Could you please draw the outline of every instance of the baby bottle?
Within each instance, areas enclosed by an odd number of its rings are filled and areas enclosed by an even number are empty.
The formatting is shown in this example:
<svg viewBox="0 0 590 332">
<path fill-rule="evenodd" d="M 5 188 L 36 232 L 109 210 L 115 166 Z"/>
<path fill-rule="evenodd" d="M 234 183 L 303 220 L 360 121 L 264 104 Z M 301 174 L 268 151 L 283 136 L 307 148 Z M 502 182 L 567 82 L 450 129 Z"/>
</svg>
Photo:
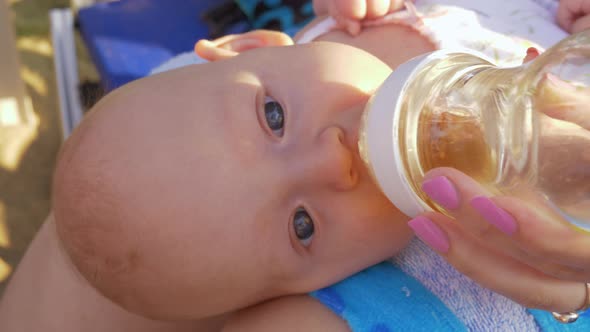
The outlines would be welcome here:
<svg viewBox="0 0 590 332">
<path fill-rule="evenodd" d="M 413 216 L 430 209 L 445 213 L 444 209 L 431 200 L 420 189 L 424 174 L 434 167 L 453 167 L 467 174 L 489 189 L 492 194 L 510 195 L 526 200 L 541 200 L 578 228 L 590 231 L 590 30 L 568 37 L 532 61 L 519 67 L 501 68 L 471 52 L 437 51 L 413 59 L 398 67 L 387 79 L 371 99 L 366 108 L 360 132 L 359 147 L 363 159 L 383 192 L 405 214 Z"/>
</svg>

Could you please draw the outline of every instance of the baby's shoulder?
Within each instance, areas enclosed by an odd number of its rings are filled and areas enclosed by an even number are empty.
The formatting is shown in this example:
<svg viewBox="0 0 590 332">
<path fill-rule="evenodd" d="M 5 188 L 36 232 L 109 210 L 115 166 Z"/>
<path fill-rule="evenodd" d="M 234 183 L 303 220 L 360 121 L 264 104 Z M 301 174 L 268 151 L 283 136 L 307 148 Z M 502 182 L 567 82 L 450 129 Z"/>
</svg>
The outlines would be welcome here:
<svg viewBox="0 0 590 332">
<path fill-rule="evenodd" d="M 287 332 L 294 331 L 324 332 L 322 331 L 346 332 L 350 331 L 345 321 L 332 312 L 332 311 L 315 299 L 307 295 L 285 296 L 240 311 L 232 315 L 221 332 L 252 332 L 280 331 Z"/>
</svg>

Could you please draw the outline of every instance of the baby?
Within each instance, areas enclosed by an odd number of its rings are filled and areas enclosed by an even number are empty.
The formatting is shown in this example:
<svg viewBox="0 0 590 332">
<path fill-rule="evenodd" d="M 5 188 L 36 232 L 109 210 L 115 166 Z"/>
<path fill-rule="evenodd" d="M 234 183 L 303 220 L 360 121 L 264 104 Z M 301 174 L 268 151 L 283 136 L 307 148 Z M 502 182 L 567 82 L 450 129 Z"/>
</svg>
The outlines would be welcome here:
<svg viewBox="0 0 590 332">
<path fill-rule="evenodd" d="M 127 308 L 155 318 L 201 318 L 233 310 L 281 295 L 307 292 L 334 282 L 366 266 L 378 262 L 403 247 L 411 237 L 405 217 L 390 204 L 371 181 L 359 158 L 356 145 L 359 119 L 369 96 L 391 71 L 385 64 L 362 50 L 334 43 L 314 43 L 309 45 L 254 50 L 227 61 L 189 67 L 148 78 L 108 95 L 95 109 L 63 148 L 55 175 L 54 212 L 58 232 L 75 265 L 103 294 Z"/>
<path fill-rule="evenodd" d="M 319 34 L 313 43 L 295 46 L 288 36 L 266 30 L 197 43 L 197 53 L 211 63 L 173 70 L 134 82 L 104 97 L 63 146 L 56 169 L 53 192 L 53 214 L 40 236 L 69 271 L 66 280 L 85 288 L 89 296 L 81 303 L 106 303 L 97 310 L 88 310 L 99 321 L 101 312 L 123 314 L 103 300 L 102 296 L 128 311 L 156 320 L 184 322 L 161 330 L 200 328 L 218 330 L 229 314 L 246 307 L 286 295 L 303 294 L 331 284 L 394 255 L 407 245 L 413 234 L 404 215 L 383 196 L 360 159 L 357 144 L 360 117 L 368 100 L 394 67 L 411 58 L 445 44 L 416 25 L 441 13 L 440 8 L 416 1 L 425 14 L 410 12 L 392 18 L 396 24 L 373 24 L 355 37 L 338 29 Z M 299 36 L 317 30 L 316 22 Z M 342 21 L 330 5 L 340 25 L 351 24 Z M 151 326 L 149 321 L 142 321 L 142 329 Z M 321 11 L 325 1 L 319 1 L 317 9 Z M 34 270 L 25 257 L 24 266 Z"/>
</svg>

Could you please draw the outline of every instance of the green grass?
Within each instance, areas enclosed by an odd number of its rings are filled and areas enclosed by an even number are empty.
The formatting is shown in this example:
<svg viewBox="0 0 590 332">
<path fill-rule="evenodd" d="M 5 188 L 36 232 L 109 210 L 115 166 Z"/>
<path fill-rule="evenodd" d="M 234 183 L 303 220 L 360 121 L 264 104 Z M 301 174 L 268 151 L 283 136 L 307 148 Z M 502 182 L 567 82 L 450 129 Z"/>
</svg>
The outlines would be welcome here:
<svg viewBox="0 0 590 332">
<path fill-rule="evenodd" d="M 16 14 L 15 23 L 17 36 L 47 36 L 49 33 L 49 22 L 48 13 L 50 9 L 58 7 L 65 7 L 69 6 L 69 0 L 20 0 L 13 3 L 11 7 Z"/>
</svg>

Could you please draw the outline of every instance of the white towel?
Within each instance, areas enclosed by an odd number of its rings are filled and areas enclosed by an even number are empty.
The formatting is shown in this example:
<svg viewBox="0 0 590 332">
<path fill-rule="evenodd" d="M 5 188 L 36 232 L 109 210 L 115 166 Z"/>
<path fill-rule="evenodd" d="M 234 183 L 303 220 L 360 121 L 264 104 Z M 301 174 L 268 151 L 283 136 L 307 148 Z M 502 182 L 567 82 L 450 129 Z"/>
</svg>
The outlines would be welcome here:
<svg viewBox="0 0 590 332">
<path fill-rule="evenodd" d="M 490 331 L 505 332 L 520 332 L 539 331 L 538 327 L 533 316 L 528 313 L 524 307 L 510 300 L 503 296 L 481 287 L 467 277 L 461 274 L 431 249 L 415 238 L 400 254 L 390 260 L 405 272 L 418 280 L 444 303 L 467 327 L 471 331 L 486 332 Z"/>
</svg>

